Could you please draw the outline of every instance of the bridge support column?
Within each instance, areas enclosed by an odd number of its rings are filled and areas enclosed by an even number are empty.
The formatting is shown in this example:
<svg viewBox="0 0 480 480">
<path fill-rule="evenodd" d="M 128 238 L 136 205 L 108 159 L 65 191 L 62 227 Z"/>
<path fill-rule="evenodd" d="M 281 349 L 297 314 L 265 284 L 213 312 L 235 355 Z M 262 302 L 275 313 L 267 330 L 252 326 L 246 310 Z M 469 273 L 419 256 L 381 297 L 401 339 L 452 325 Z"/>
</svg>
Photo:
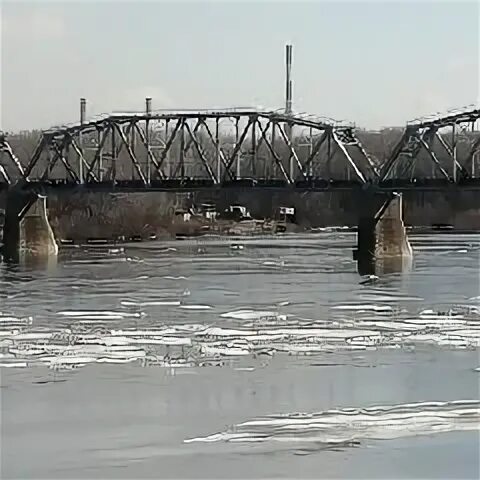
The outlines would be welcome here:
<svg viewBox="0 0 480 480">
<path fill-rule="evenodd" d="M 4 258 L 11 261 L 18 261 L 27 258 L 46 258 L 58 255 L 58 246 L 48 219 L 46 204 L 46 197 L 15 189 L 8 191 L 3 230 L 3 247 L 1 252 Z"/>
<path fill-rule="evenodd" d="M 353 256 L 358 261 L 358 270 L 361 275 L 378 275 L 403 271 L 411 267 L 413 257 L 411 248 L 403 221 L 403 200 L 401 195 L 395 193 L 392 199 L 385 198 L 380 201 L 378 199 L 367 201 L 359 219 L 358 232 L 358 248 Z"/>
</svg>

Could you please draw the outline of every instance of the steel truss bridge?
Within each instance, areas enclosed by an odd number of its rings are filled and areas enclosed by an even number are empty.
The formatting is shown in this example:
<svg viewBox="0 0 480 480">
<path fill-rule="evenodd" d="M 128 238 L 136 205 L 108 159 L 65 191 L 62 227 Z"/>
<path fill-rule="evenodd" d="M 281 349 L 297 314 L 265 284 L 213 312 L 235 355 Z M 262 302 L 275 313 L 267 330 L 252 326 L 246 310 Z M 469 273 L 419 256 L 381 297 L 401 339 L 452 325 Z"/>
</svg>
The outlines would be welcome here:
<svg viewBox="0 0 480 480">
<path fill-rule="evenodd" d="M 163 111 L 140 113 L 117 113 L 98 117 L 76 124 L 44 130 L 30 158 L 19 160 L 4 134 L 0 136 L 0 190 L 17 185 L 39 192 L 55 190 L 130 191 L 187 191 L 228 187 L 281 189 L 290 188 L 314 191 L 361 188 L 391 191 L 413 190 L 440 190 L 452 188 L 480 189 L 480 132 L 474 128 L 480 117 L 480 108 L 469 108 L 430 118 L 421 119 L 408 123 L 389 157 L 384 161 L 372 157 L 361 143 L 354 125 L 308 115 L 286 114 L 280 110 L 235 109 L 218 111 Z"/>
</svg>

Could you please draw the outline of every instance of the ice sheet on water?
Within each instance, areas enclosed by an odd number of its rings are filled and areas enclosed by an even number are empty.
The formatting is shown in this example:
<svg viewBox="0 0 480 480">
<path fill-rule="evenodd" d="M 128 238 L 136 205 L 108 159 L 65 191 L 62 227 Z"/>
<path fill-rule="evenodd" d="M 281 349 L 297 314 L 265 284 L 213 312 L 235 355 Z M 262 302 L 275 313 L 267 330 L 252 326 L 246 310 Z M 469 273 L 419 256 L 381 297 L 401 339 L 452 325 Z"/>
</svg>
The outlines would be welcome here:
<svg viewBox="0 0 480 480">
<path fill-rule="evenodd" d="M 277 305 L 260 308 L 250 306 L 233 308 L 217 316 L 210 313 L 213 307 L 209 305 L 183 303 L 157 292 L 143 292 L 145 297 L 138 299 L 125 298 L 121 301 L 125 309 L 85 310 L 64 310 L 57 312 L 54 329 L 51 325 L 35 326 L 35 319 L 8 314 L 0 317 L 0 342 L 4 352 L 13 355 L 9 362 L 27 362 L 26 367 L 44 363 L 58 369 L 63 364 L 88 365 L 86 361 L 52 361 L 52 357 L 96 357 L 95 363 L 109 363 L 109 358 L 114 358 L 116 363 L 125 363 L 139 359 L 158 358 L 171 351 L 184 360 L 183 365 L 209 365 L 217 358 L 279 354 L 300 355 L 315 355 L 331 352 L 400 348 L 412 349 L 424 345 L 453 349 L 480 348 L 480 315 L 476 306 L 418 307 L 410 311 L 406 308 L 399 309 L 393 305 L 375 302 L 333 304 L 331 312 L 311 314 L 309 319 L 294 313 L 292 304 L 287 315 Z M 175 310 L 165 309 L 171 316 L 148 315 L 140 311 L 144 305 L 162 305 L 174 301 Z M 198 322 L 180 321 L 174 313 L 182 310 L 198 318 Z"/>
<path fill-rule="evenodd" d="M 286 319 L 286 315 L 282 315 L 278 314 L 278 312 L 266 310 L 262 311 L 263 310 L 241 309 L 243 310 L 238 310 L 224 313 L 220 315 L 223 318 L 229 318 L 239 320 L 252 320 L 263 319 L 267 318 Z"/>
<path fill-rule="evenodd" d="M 377 406 L 362 408 L 343 408 L 327 410 L 316 413 L 303 413 L 275 414 L 246 421 L 224 431 L 201 437 L 185 439 L 185 443 L 203 442 L 207 443 L 222 442 L 285 442 L 289 443 L 312 442 L 330 444 L 343 444 L 354 441 L 369 440 L 393 439 L 407 436 L 426 435 L 442 432 L 480 430 L 480 403 L 476 400 L 459 400 L 448 402 L 423 402 L 406 404 Z"/>
<path fill-rule="evenodd" d="M 186 310 L 209 310 L 213 308 L 212 306 L 206 305 L 197 305 L 189 304 L 191 305 L 184 304 L 179 307 L 180 308 Z"/>
<path fill-rule="evenodd" d="M 182 302 L 174 300 L 168 301 L 145 301 L 141 302 L 141 301 L 138 302 L 126 300 L 123 300 L 120 302 L 122 306 L 131 307 L 136 307 L 159 306 L 179 306 Z"/>
<path fill-rule="evenodd" d="M 337 310 L 354 311 L 364 311 L 385 312 L 392 312 L 393 309 L 392 306 L 386 305 L 364 304 L 347 304 L 343 305 L 335 305 L 330 308 Z"/>
<path fill-rule="evenodd" d="M 90 311 L 61 311 L 57 312 L 57 315 L 67 317 L 81 318 L 96 319 L 100 320 L 103 319 L 108 320 L 112 320 L 126 318 L 141 318 L 145 314 L 142 312 L 137 312 L 109 311 L 105 311 L 94 310 Z"/>
</svg>

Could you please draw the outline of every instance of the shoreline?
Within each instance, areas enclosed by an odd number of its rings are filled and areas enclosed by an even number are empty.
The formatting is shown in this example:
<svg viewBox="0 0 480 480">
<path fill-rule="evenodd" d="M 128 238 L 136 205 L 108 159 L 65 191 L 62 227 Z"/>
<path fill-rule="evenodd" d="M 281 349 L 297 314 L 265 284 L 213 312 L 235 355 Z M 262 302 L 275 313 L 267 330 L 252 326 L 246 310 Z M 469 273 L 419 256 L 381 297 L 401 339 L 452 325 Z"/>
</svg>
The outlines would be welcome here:
<svg viewBox="0 0 480 480">
<path fill-rule="evenodd" d="M 336 232 L 343 233 L 341 232 L 356 233 L 358 227 L 341 226 L 323 227 L 307 229 L 295 229 L 295 231 L 277 232 L 260 232 L 254 233 L 250 232 L 236 233 L 212 231 L 206 231 L 202 233 L 188 234 L 178 234 L 172 237 L 164 236 L 159 237 L 153 236 L 149 238 L 140 238 L 140 236 L 135 236 L 121 239 L 109 238 L 93 238 L 85 240 L 63 239 L 59 239 L 59 247 L 66 248 L 76 246 L 96 247 L 132 244 L 146 244 L 154 242 L 181 242 L 185 240 L 193 240 L 201 238 L 235 239 L 242 238 L 258 238 L 265 237 L 272 238 L 287 234 L 318 234 Z M 429 235 L 434 234 L 443 235 L 447 234 L 460 235 L 480 235 L 480 229 L 471 229 L 437 228 L 419 226 L 421 227 L 407 227 L 407 233 L 417 235 Z"/>
</svg>

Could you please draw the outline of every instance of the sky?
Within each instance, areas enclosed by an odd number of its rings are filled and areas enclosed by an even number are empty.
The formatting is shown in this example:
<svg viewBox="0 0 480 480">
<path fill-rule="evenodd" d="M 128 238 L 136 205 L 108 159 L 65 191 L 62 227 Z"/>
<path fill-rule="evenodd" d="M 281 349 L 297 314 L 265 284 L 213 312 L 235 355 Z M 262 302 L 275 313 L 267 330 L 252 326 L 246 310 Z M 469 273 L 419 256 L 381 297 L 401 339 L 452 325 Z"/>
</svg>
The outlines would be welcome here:
<svg viewBox="0 0 480 480">
<path fill-rule="evenodd" d="M 216 108 L 242 106 L 281 108 L 284 104 L 284 65 L 285 43 L 293 43 L 293 110 L 354 122 L 360 127 L 374 129 L 391 126 L 400 126 L 417 117 L 477 103 L 479 99 L 480 1 L 353 1 L 221 1 L 65 1 L 60 2 L 1 0 L 1 116 L 0 129 L 11 132 L 74 122 L 79 120 L 79 97 L 87 98 L 87 116 L 115 111 L 143 110 L 146 96 L 152 96 L 154 109 Z"/>
</svg>

